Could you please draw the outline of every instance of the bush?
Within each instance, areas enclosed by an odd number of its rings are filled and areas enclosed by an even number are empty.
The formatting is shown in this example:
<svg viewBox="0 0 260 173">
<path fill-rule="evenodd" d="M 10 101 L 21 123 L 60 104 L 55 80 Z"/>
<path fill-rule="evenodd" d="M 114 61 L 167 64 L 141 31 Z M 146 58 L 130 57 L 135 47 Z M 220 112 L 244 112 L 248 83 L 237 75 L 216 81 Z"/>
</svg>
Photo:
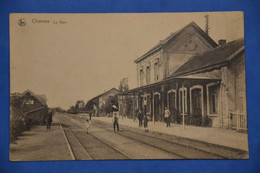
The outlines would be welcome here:
<svg viewBox="0 0 260 173">
<path fill-rule="evenodd" d="M 212 120 L 207 116 L 206 115 L 204 121 L 203 126 L 207 127 L 211 127 L 212 125 Z"/>
<path fill-rule="evenodd" d="M 204 116 L 203 119 L 201 115 L 185 115 L 185 123 L 186 125 L 201 126 L 208 127 L 206 126 L 211 126 L 211 120 L 208 116 Z M 177 122 L 180 124 L 182 124 L 182 115 L 183 114 L 179 113 L 177 115 Z"/>
<path fill-rule="evenodd" d="M 21 135 L 22 132 L 27 130 L 31 130 L 30 129 L 32 125 L 31 121 L 29 119 L 22 115 L 14 115 L 16 116 L 11 116 L 10 123 L 10 141 L 11 143 L 15 142 L 15 141 L 19 135 Z"/>
<path fill-rule="evenodd" d="M 10 142 L 14 142 L 17 138 L 26 128 L 24 122 L 20 119 L 12 119 L 10 122 Z"/>
</svg>

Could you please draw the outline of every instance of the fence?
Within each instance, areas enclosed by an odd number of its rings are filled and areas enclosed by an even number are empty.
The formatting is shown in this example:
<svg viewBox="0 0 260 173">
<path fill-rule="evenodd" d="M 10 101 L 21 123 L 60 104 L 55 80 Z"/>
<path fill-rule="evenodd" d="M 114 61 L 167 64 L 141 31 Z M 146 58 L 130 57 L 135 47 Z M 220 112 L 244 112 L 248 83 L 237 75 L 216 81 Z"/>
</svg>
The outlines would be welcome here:
<svg viewBox="0 0 260 173">
<path fill-rule="evenodd" d="M 247 120 L 246 113 L 242 111 L 238 111 L 240 110 L 234 112 L 230 112 L 231 126 L 233 128 L 237 130 L 247 130 Z"/>
</svg>

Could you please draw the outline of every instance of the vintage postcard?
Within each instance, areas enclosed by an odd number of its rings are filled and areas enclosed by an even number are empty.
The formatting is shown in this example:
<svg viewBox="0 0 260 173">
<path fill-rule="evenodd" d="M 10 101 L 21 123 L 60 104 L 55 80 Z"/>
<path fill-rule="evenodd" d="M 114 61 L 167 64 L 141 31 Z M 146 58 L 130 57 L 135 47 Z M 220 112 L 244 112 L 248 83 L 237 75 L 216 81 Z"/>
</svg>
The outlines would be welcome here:
<svg viewBox="0 0 260 173">
<path fill-rule="evenodd" d="M 10 150 L 9 155 L 10 161 L 82 160 L 158 159 L 249 159 L 248 147 L 245 68 L 244 19 L 243 12 L 198 12 L 196 13 L 152 13 L 74 14 L 38 14 L 16 13 L 10 14 Z"/>
</svg>

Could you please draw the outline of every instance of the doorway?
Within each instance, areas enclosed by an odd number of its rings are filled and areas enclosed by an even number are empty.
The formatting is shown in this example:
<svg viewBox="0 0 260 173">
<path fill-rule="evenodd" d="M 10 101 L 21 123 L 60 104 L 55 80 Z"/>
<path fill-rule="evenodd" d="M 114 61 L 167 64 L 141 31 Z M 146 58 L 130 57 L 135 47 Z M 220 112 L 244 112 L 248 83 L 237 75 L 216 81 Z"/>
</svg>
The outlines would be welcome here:
<svg viewBox="0 0 260 173">
<path fill-rule="evenodd" d="M 176 122 L 177 121 L 176 112 L 176 96 L 175 92 L 172 92 L 168 93 L 168 107 L 170 111 L 171 116 L 171 120 L 172 122 Z"/>
<path fill-rule="evenodd" d="M 192 100 L 192 114 L 196 116 L 202 116 L 202 93 L 200 88 L 195 88 L 197 89 L 193 89 L 191 92 L 192 98 L 191 102 Z"/>
<path fill-rule="evenodd" d="M 155 95 L 154 96 L 154 121 L 158 121 L 159 120 L 159 116 L 160 102 L 160 98 L 158 94 L 157 94 Z"/>
</svg>

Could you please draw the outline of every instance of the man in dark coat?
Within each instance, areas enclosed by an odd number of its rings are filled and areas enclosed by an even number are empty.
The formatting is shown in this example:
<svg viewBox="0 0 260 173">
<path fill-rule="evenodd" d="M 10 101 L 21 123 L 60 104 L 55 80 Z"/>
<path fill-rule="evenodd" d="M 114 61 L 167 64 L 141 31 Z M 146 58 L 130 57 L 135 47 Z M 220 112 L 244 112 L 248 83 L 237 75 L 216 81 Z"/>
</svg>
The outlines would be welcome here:
<svg viewBox="0 0 260 173">
<path fill-rule="evenodd" d="M 149 121 L 146 113 L 144 116 L 144 121 L 143 119 L 144 124 L 145 132 L 148 132 L 148 121 Z"/>
<path fill-rule="evenodd" d="M 52 112 L 53 111 L 49 110 L 47 115 L 46 122 L 47 126 L 47 130 L 50 130 L 52 121 Z"/>
<path fill-rule="evenodd" d="M 142 112 L 139 108 L 138 114 L 139 126 L 140 128 L 142 126 L 143 116 Z"/>
</svg>

